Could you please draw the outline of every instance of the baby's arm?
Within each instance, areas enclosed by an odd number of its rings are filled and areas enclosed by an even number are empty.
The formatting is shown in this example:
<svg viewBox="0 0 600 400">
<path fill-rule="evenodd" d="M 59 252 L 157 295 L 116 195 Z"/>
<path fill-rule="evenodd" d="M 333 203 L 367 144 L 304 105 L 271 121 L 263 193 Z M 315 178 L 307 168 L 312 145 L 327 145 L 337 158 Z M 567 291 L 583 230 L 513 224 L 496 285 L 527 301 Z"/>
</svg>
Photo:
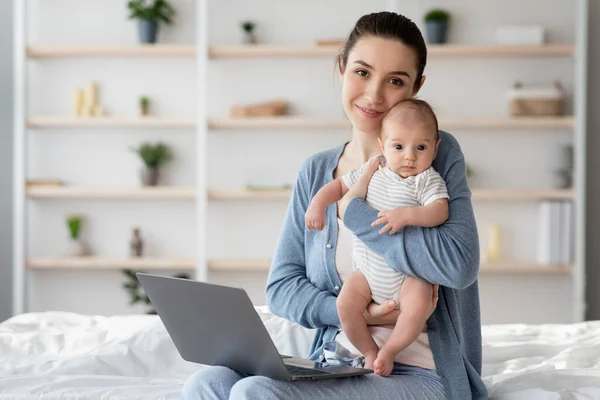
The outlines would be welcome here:
<svg viewBox="0 0 600 400">
<path fill-rule="evenodd" d="M 340 200 L 349 190 L 346 186 L 341 178 L 337 178 L 322 187 L 313 198 L 309 206 L 305 215 L 305 219 L 306 225 L 309 231 L 312 229 L 321 230 L 325 227 L 325 211 L 328 206 Z"/>
<path fill-rule="evenodd" d="M 431 228 L 436 227 L 444 223 L 449 217 L 448 195 L 445 183 L 439 174 L 432 170 L 419 184 L 418 195 L 418 201 L 422 206 L 404 207 L 398 207 L 393 209 L 382 211 L 378 213 L 378 219 L 372 223 L 372 226 L 385 224 L 379 232 L 381 234 L 385 233 L 389 231 L 390 236 L 406 226 L 415 226 Z"/>
<path fill-rule="evenodd" d="M 449 215 L 448 206 L 448 201 L 445 197 L 434 201 L 425 206 L 411 207 L 406 208 L 407 215 L 406 216 L 407 225 L 426 227 L 435 227 L 440 225 L 446 221 Z"/>
</svg>

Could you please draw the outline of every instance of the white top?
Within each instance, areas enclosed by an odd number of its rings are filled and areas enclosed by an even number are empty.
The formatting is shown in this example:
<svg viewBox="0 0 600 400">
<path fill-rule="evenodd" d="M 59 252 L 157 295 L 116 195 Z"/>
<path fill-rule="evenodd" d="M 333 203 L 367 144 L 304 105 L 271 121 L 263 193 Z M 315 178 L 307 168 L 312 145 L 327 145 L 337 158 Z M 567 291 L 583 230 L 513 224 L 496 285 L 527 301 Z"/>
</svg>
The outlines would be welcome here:
<svg viewBox="0 0 600 400">
<path fill-rule="evenodd" d="M 416 340 L 395 356 L 394 361 L 408 365 L 412 365 L 428 369 L 435 370 L 435 365 L 432 353 L 429 344 L 428 335 L 426 331 L 418 335 Z M 338 237 L 335 255 L 336 268 L 342 282 L 343 283 L 352 272 L 352 262 L 351 258 L 352 246 L 352 233 L 338 218 Z M 393 326 L 369 326 L 369 329 L 376 343 L 380 348 L 391 335 Z M 351 351 L 354 354 L 359 355 L 361 354 L 349 341 L 343 331 L 340 331 L 335 340 Z"/>
<path fill-rule="evenodd" d="M 398 175 L 385 166 L 385 160 L 384 156 L 379 156 L 382 164 L 373 175 L 369 183 L 366 199 L 366 203 L 380 211 L 401 207 L 425 206 L 436 200 L 449 197 L 444 179 L 431 167 L 416 175 L 404 178 Z M 353 250 L 352 255 L 355 267 L 362 272 L 369 284 L 373 300 L 380 304 L 390 299 L 398 302 L 399 290 L 406 275 L 389 267 L 384 257 L 372 250 L 359 239 L 355 237 L 353 241 Z M 347 188 L 351 188 L 358 180 L 368 164 L 368 162 L 342 176 L 343 181 Z"/>
</svg>

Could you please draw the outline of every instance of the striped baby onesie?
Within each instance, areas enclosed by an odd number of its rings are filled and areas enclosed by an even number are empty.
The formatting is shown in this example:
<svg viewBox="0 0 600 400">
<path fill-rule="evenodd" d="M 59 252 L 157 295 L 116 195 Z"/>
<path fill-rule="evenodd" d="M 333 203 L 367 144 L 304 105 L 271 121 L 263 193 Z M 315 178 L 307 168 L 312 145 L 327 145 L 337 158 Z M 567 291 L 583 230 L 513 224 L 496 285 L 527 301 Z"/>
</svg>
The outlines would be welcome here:
<svg viewBox="0 0 600 400">
<path fill-rule="evenodd" d="M 392 209 L 398 207 L 424 206 L 438 199 L 449 198 L 443 178 L 431 167 L 417 175 L 404 178 L 396 174 L 385 166 L 385 159 L 381 154 L 379 168 L 374 174 L 369 184 L 366 199 L 367 204 L 380 211 Z M 359 269 L 367 279 L 371 290 L 372 299 L 379 304 L 392 298 L 398 303 L 399 289 L 406 275 L 394 270 L 388 266 L 384 258 L 369 248 L 354 235 L 353 240 L 353 267 Z M 368 162 L 362 166 L 353 170 L 342 176 L 343 182 L 349 189 L 355 184 L 367 166 Z M 384 225 L 375 227 L 380 230 Z"/>
</svg>

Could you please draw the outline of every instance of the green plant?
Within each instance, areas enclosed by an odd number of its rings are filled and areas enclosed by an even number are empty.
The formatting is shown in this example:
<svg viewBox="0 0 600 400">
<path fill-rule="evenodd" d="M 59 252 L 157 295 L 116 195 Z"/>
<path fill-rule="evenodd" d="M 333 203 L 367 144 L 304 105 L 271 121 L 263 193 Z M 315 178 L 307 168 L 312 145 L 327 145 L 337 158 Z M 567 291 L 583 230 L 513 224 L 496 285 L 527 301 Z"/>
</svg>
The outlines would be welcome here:
<svg viewBox="0 0 600 400">
<path fill-rule="evenodd" d="M 69 232 L 72 239 L 77 239 L 80 233 L 81 227 L 82 222 L 84 217 L 82 215 L 76 214 L 69 214 L 66 219 Z"/>
<path fill-rule="evenodd" d="M 467 178 L 470 178 L 475 175 L 475 171 L 474 170 L 469 163 L 466 163 L 466 174 Z"/>
<path fill-rule="evenodd" d="M 145 0 L 133 0 L 128 2 L 128 8 L 130 11 L 129 19 L 138 18 L 138 19 L 147 20 L 158 22 L 162 21 L 168 25 L 172 25 L 172 19 L 175 14 L 174 8 L 165 0 L 154 0 L 149 3 Z"/>
<path fill-rule="evenodd" d="M 450 16 L 448 12 L 444 10 L 440 9 L 433 9 L 429 11 L 424 15 L 424 21 L 427 22 L 435 21 L 442 22 L 447 22 L 450 20 Z"/>
<path fill-rule="evenodd" d="M 245 21 L 241 23 L 241 25 L 242 29 L 247 33 L 251 33 L 255 27 L 255 25 L 253 22 L 249 21 Z"/>
<path fill-rule="evenodd" d="M 126 282 L 121 286 L 126 290 L 129 295 L 130 299 L 130 305 L 136 304 L 140 302 L 146 305 L 151 306 L 151 302 L 147 295 L 144 293 L 140 283 L 136 276 L 136 271 L 129 269 L 125 269 L 121 271 L 126 276 Z M 191 279 L 187 274 L 178 274 L 173 277 L 185 279 Z M 146 312 L 148 314 L 156 314 L 156 311 L 152 308 Z"/>
<path fill-rule="evenodd" d="M 161 166 L 165 164 L 171 160 L 173 155 L 170 147 L 163 143 L 159 142 L 155 144 L 149 143 L 144 143 L 139 147 L 133 149 L 141 158 L 147 167 L 157 167 Z"/>
<path fill-rule="evenodd" d="M 140 106 L 142 109 L 146 109 L 148 108 L 150 103 L 150 99 L 148 97 L 144 96 L 141 96 L 139 100 Z"/>
</svg>

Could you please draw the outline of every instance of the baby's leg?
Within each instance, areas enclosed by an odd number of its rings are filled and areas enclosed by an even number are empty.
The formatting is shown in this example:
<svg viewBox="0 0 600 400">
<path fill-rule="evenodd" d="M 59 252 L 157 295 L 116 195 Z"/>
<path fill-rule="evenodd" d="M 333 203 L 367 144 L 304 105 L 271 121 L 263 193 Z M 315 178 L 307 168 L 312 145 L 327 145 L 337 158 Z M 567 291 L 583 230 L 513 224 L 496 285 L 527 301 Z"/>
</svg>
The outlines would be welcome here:
<svg viewBox="0 0 600 400">
<path fill-rule="evenodd" d="M 352 344 L 362 353 L 365 358 L 365 368 L 373 369 L 373 364 L 377 356 L 379 349 L 370 332 L 363 314 L 368 305 L 371 301 L 371 291 L 367 280 L 360 270 L 355 269 L 344 284 L 336 303 L 338 313 L 342 326 L 344 332 Z"/>
<path fill-rule="evenodd" d="M 374 365 L 376 373 L 383 376 L 389 376 L 393 367 L 393 360 L 398 352 L 404 349 L 416 339 L 423 329 L 431 310 L 431 304 L 433 296 L 433 285 L 413 277 L 407 276 L 402 284 L 399 296 L 400 313 L 395 326 L 391 335 L 379 352 Z"/>
</svg>

